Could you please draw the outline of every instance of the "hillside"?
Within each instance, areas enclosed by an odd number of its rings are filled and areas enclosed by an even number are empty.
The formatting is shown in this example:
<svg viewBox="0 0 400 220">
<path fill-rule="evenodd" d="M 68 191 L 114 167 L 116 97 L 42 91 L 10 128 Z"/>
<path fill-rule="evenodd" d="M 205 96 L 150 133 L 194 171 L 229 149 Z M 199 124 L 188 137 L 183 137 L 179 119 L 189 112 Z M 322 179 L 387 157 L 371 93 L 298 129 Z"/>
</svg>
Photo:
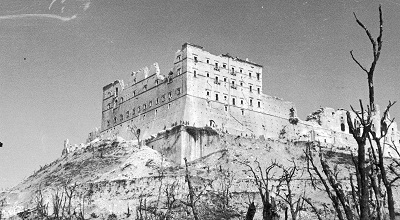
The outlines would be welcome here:
<svg viewBox="0 0 400 220">
<path fill-rule="evenodd" d="M 84 219 L 106 219 L 114 216 L 120 219 L 135 219 L 139 206 L 143 208 L 144 203 L 147 207 L 147 211 L 159 207 L 156 211 L 169 212 L 167 207 L 172 197 L 176 200 L 170 214 L 176 219 L 189 219 L 186 205 L 188 192 L 184 168 L 167 160 L 158 152 L 146 146 L 139 147 L 136 142 L 118 138 L 114 140 L 96 140 L 86 145 L 81 149 L 61 157 L 42 168 L 6 193 L 0 194 L 0 199 L 3 203 L 3 217 L 12 217 L 17 219 L 22 216 L 36 216 L 38 204 L 47 205 L 48 214 L 52 214 L 56 195 L 61 196 L 66 201 L 66 193 L 73 192 L 70 208 L 77 213 L 83 213 Z M 212 219 L 209 213 L 213 213 L 215 219 L 222 219 L 216 215 L 223 192 L 229 185 L 229 205 L 228 212 L 220 214 L 237 219 L 245 215 L 250 200 L 255 200 L 258 208 L 255 219 L 260 219 L 262 207 L 257 189 L 253 183 L 253 177 L 245 163 L 247 161 L 255 168 L 255 160 L 259 161 L 263 168 L 275 161 L 285 167 L 290 167 L 293 160 L 299 169 L 293 181 L 294 196 L 298 196 L 306 191 L 305 195 L 320 205 L 327 202 L 325 193 L 311 189 L 307 180 L 309 175 L 304 171 L 306 164 L 304 153 L 306 143 L 295 143 L 283 141 L 266 140 L 247 138 L 225 134 L 220 134 L 220 141 L 214 144 L 217 151 L 195 161 L 189 163 L 191 179 L 199 197 L 198 206 L 202 211 L 203 219 Z M 340 171 L 339 176 L 347 177 L 352 158 L 348 155 L 338 152 L 332 152 L 327 155 L 333 163 L 338 164 Z M 302 219 L 311 219 L 315 218 L 309 209 L 305 209 L 302 213 Z M 275 179 L 279 176 L 279 169 L 276 170 Z M 400 196 L 397 189 L 397 199 Z M 272 185 L 277 184 L 273 180 Z"/>
</svg>

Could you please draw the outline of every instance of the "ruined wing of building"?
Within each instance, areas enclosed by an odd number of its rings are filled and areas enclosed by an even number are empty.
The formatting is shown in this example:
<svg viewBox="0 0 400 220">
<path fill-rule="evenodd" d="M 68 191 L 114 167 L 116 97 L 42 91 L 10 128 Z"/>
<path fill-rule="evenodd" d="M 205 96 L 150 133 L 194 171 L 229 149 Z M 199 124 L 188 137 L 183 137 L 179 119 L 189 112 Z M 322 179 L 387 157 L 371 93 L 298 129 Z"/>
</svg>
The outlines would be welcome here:
<svg viewBox="0 0 400 220">
<path fill-rule="evenodd" d="M 157 63 L 131 73 L 127 83 L 117 80 L 103 87 L 102 118 L 100 130 L 91 134 L 90 139 L 99 134 L 104 137 L 120 136 L 126 139 L 133 139 L 150 140 L 147 144 L 159 150 L 163 151 L 168 143 L 161 143 L 162 138 L 156 138 L 167 130 L 178 127 L 179 140 L 168 144 L 173 144 L 173 151 L 169 152 L 170 158 L 181 164 L 185 156 L 191 160 L 199 158 L 208 152 L 207 147 L 208 142 L 189 135 L 184 127 L 201 128 L 206 127 L 220 132 L 252 138 L 266 138 L 290 141 L 318 141 L 327 146 L 331 145 L 344 150 L 349 150 L 357 146 L 349 132 L 345 121 L 346 110 L 321 109 L 313 113 L 304 121 L 297 119 L 296 109 L 293 103 L 263 94 L 263 66 L 228 54 L 214 55 L 206 51 L 202 46 L 186 43 L 174 54 L 173 67 L 170 72 L 161 72 Z M 398 143 L 398 137 L 397 124 L 392 124 L 393 133 L 392 139 Z M 140 130 L 140 134 L 132 132 L 132 128 Z"/>
</svg>

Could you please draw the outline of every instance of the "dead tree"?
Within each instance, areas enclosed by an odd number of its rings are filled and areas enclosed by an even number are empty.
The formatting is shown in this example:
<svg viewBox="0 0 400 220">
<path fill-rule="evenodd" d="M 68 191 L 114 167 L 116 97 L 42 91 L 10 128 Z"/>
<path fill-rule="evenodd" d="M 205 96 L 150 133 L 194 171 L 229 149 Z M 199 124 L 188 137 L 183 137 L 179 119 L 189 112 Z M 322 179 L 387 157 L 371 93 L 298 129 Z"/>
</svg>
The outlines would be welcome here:
<svg viewBox="0 0 400 220">
<path fill-rule="evenodd" d="M 294 196 L 293 190 L 292 186 L 294 178 L 298 169 L 298 168 L 294 160 L 291 160 L 292 166 L 288 167 L 285 167 L 281 165 L 279 166 L 282 170 L 282 174 L 280 178 L 279 177 L 279 182 L 277 188 L 277 196 L 279 197 L 288 205 L 290 212 L 292 220 L 296 220 L 299 212 L 303 207 L 304 203 L 302 198 L 305 196 L 298 196 L 297 199 Z M 281 193 L 281 190 L 283 187 L 286 192 L 287 190 L 287 194 L 283 192 L 283 196 Z M 285 211 L 285 219 L 287 219 L 287 208 Z"/>
<path fill-rule="evenodd" d="M 376 112 L 376 107 L 374 95 L 374 89 L 373 78 L 376 66 L 380 56 L 382 47 L 383 20 L 381 6 L 379 6 L 379 35 L 375 40 L 372 36 L 370 32 L 362 22 L 357 17 L 354 12 L 354 16 L 358 25 L 364 30 L 372 45 L 373 55 L 373 60 L 370 67 L 368 69 L 360 63 L 354 56 L 352 50 L 350 53 L 353 60 L 367 75 L 369 96 L 369 103 L 365 111 L 360 99 L 361 114 L 358 113 L 352 109 L 361 125 L 358 126 L 352 122 L 350 112 L 347 113 L 347 118 L 350 132 L 356 140 L 358 145 L 357 166 L 357 175 L 358 189 L 360 197 L 360 219 L 368 219 L 368 195 L 368 177 L 369 175 L 371 184 L 376 184 L 377 181 L 382 181 L 386 191 L 389 215 L 391 220 L 395 220 L 394 204 L 392 188 L 393 184 L 396 179 L 392 180 L 388 180 L 387 169 L 384 162 L 383 152 L 387 134 L 388 130 L 394 119 L 390 120 L 388 125 L 387 123 L 388 113 L 390 109 L 396 102 L 389 103 L 385 110 L 383 115 L 380 120 L 380 134 L 377 134 L 372 127 L 373 123 L 371 119 Z M 367 139 L 371 146 L 370 161 L 371 169 L 367 168 L 368 163 L 366 160 L 366 145 Z M 375 175 L 371 175 L 371 171 L 379 172 Z M 376 152 L 373 146 L 373 143 L 376 147 Z M 373 191 L 377 194 L 377 188 Z M 373 187 L 379 187 L 375 185 Z"/>
<path fill-rule="evenodd" d="M 68 183 L 71 181 L 69 181 L 65 183 L 63 187 L 64 187 L 64 192 L 66 196 L 67 205 L 66 209 L 67 213 L 67 216 L 71 216 L 72 200 L 73 197 L 76 190 L 77 185 L 76 183 L 70 186 L 68 186 Z"/>
<path fill-rule="evenodd" d="M 199 220 L 198 213 L 196 207 L 196 203 L 195 194 L 194 190 L 192 186 L 190 175 L 188 167 L 187 159 L 185 158 L 184 158 L 186 170 L 185 175 L 186 181 L 188 186 L 189 194 L 189 202 L 186 204 L 190 207 L 191 207 L 193 215 L 195 220 Z"/>
<path fill-rule="evenodd" d="M 350 53 L 352 60 L 367 74 L 369 97 L 369 104 L 364 107 L 360 99 L 360 111 L 356 111 L 351 105 L 352 112 L 347 111 L 347 122 L 349 131 L 357 142 L 357 156 L 352 156 L 355 174 L 350 174 L 350 190 L 344 189 L 341 182 L 338 178 L 337 172 L 333 171 L 322 153 L 320 148 L 319 153 L 321 171 L 314 161 L 312 153 L 309 148 L 306 154 L 309 166 L 309 172 L 312 180 L 317 180 L 322 184 L 325 191 L 332 202 L 335 211 L 339 219 L 358 219 L 362 220 L 373 219 L 385 219 L 385 201 L 387 201 L 387 208 L 391 220 L 395 219 L 394 205 L 392 187 L 396 178 L 389 180 L 387 173 L 390 167 L 386 166 L 383 155 L 385 142 L 387 134 L 387 129 L 393 122 L 393 120 L 388 120 L 388 115 L 389 109 L 395 104 L 390 102 L 380 120 L 380 124 L 374 124 L 374 119 L 378 111 L 375 103 L 373 78 L 377 63 L 381 54 L 382 44 L 383 23 L 381 6 L 379 6 L 379 36 L 375 39 L 363 23 L 354 15 L 356 22 L 365 32 L 371 42 L 373 55 L 373 60 L 369 68 L 362 65 L 355 57 L 352 50 Z M 379 135 L 376 131 L 375 125 L 381 127 Z M 318 178 L 313 179 L 314 175 Z"/>
<path fill-rule="evenodd" d="M 45 203 L 41 186 L 39 186 L 38 190 L 36 192 L 35 199 L 36 207 L 37 217 L 42 218 L 44 219 L 48 217 L 48 205 L 49 204 Z"/>
<path fill-rule="evenodd" d="M 63 215 L 64 210 L 63 209 L 63 204 L 65 201 L 65 197 L 63 192 L 60 193 L 58 189 L 57 189 L 55 193 L 55 194 L 52 195 L 53 213 L 53 214 L 56 219 L 65 217 Z"/>
<path fill-rule="evenodd" d="M 256 207 L 254 201 L 254 194 L 252 199 L 251 201 L 249 196 L 248 200 L 249 199 L 247 212 L 246 215 L 245 219 L 248 220 L 253 220 L 254 217 L 256 212 Z"/>
<path fill-rule="evenodd" d="M 274 198 L 270 195 L 270 191 L 273 191 L 273 187 L 270 183 L 274 176 L 271 172 L 273 169 L 279 166 L 276 162 L 272 162 L 268 167 L 266 167 L 264 171 L 261 167 L 260 163 L 256 160 L 257 167 L 255 169 L 248 163 L 241 163 L 248 167 L 253 176 L 254 180 L 254 184 L 256 185 L 263 204 L 263 220 L 272 220 L 279 219 L 279 216 L 277 212 L 277 207 Z"/>
<path fill-rule="evenodd" d="M 315 147 L 312 143 L 309 143 L 305 152 L 306 157 L 307 161 L 307 170 L 309 174 L 311 179 L 311 183 L 314 189 L 319 189 L 317 183 L 321 183 L 324 191 L 326 192 L 330 200 L 332 201 L 333 207 L 339 220 L 350 220 L 357 219 L 353 210 L 351 206 L 351 202 L 347 196 L 347 194 L 337 176 L 338 172 L 332 171 L 328 163 L 323 154 L 321 149 L 319 149 L 319 161 L 320 165 L 313 159 L 317 156 L 314 156 L 312 148 Z M 322 171 L 321 171 L 319 167 L 322 167 Z"/>
<path fill-rule="evenodd" d="M 141 147 L 140 138 L 141 131 L 136 125 L 132 124 L 133 125 L 128 125 L 127 129 L 128 129 L 129 132 L 135 136 L 138 142 L 139 149 Z"/>
</svg>

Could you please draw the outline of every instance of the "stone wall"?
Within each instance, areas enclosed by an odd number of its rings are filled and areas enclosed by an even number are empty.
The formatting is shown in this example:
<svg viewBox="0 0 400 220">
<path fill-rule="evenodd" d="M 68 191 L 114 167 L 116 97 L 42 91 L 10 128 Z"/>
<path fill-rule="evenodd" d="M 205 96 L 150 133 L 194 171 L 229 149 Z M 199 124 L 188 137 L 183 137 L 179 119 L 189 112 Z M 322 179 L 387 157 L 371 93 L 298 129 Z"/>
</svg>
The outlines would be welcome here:
<svg viewBox="0 0 400 220">
<path fill-rule="evenodd" d="M 209 127 L 201 128 L 190 126 L 179 125 L 167 130 L 163 131 L 159 133 L 155 136 L 150 138 L 145 141 L 147 146 L 158 151 L 163 155 L 170 160 L 174 161 L 175 163 L 183 165 L 184 163 L 184 158 L 186 158 L 190 161 L 192 161 L 222 149 L 215 147 L 219 140 L 219 134 L 214 130 Z"/>
</svg>

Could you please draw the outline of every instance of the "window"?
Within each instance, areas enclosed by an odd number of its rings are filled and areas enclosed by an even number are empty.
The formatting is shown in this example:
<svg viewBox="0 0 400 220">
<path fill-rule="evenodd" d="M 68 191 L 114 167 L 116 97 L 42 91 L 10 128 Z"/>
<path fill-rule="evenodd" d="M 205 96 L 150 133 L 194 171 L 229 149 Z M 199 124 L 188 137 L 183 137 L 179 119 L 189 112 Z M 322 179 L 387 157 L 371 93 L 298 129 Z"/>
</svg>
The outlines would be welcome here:
<svg viewBox="0 0 400 220">
<path fill-rule="evenodd" d="M 137 112 L 140 113 L 140 105 L 137 109 Z"/>
<path fill-rule="evenodd" d="M 210 91 L 206 91 L 206 95 L 209 96 L 210 96 Z"/>
<path fill-rule="evenodd" d="M 243 86 L 243 82 L 240 82 L 240 86 Z"/>
<path fill-rule="evenodd" d="M 168 94 L 169 99 L 173 98 L 172 97 L 172 93 L 170 91 Z"/>
<path fill-rule="evenodd" d="M 232 80 L 232 85 L 234 86 L 235 85 L 235 81 Z"/>
<path fill-rule="evenodd" d="M 146 115 L 144 114 L 143 113 L 142 119 L 144 120 Z"/>
<path fill-rule="evenodd" d="M 218 69 L 218 63 L 216 61 L 215 66 L 215 68 Z"/>
<path fill-rule="evenodd" d="M 117 87 L 115 91 L 117 92 L 115 92 L 115 96 L 118 96 L 118 89 Z"/>
<path fill-rule="evenodd" d="M 223 68 L 227 68 L 225 67 L 227 66 L 224 62 L 223 67 Z"/>
<path fill-rule="evenodd" d="M 181 88 L 177 88 L 176 91 L 177 95 L 180 95 L 181 93 Z"/>
<path fill-rule="evenodd" d="M 171 107 L 171 103 L 168 104 L 168 109 L 172 108 Z"/>
<path fill-rule="evenodd" d="M 240 69 L 240 73 L 242 73 L 242 69 Z"/>
<path fill-rule="evenodd" d="M 252 85 L 249 86 L 250 92 L 252 92 Z"/>
<path fill-rule="evenodd" d="M 227 82 L 227 78 L 225 76 L 224 78 L 224 82 Z"/>
<path fill-rule="evenodd" d="M 253 101 L 254 100 L 250 99 L 250 106 L 253 106 Z"/>
<path fill-rule="evenodd" d="M 136 91 L 133 91 L 133 97 L 135 97 L 136 93 Z"/>
<path fill-rule="evenodd" d="M 156 104 L 157 106 L 159 102 L 159 98 L 156 98 Z"/>
<path fill-rule="evenodd" d="M 235 98 L 232 98 L 232 105 L 233 105 L 237 104 L 235 102 Z"/>
<path fill-rule="evenodd" d="M 261 106 L 261 102 L 259 100 L 258 102 L 258 108 L 262 107 Z"/>
<path fill-rule="evenodd" d="M 147 106 L 146 104 L 143 104 L 143 110 L 145 110 Z"/>
<path fill-rule="evenodd" d="M 129 118 L 129 111 L 126 111 L 126 118 Z"/>
<path fill-rule="evenodd" d="M 244 110 L 242 108 L 241 113 L 243 116 L 244 114 Z"/>
<path fill-rule="evenodd" d="M 219 77 L 217 75 L 215 78 L 215 82 L 213 83 L 217 84 L 221 84 L 219 82 Z"/>
<path fill-rule="evenodd" d="M 164 94 L 161 98 L 163 103 L 165 100 L 165 95 Z"/>
<path fill-rule="evenodd" d="M 345 131 L 345 127 L 344 123 L 341 123 L 341 131 Z"/>
<path fill-rule="evenodd" d="M 224 107 L 225 111 L 228 111 L 228 107 L 225 105 Z"/>
<path fill-rule="evenodd" d="M 209 77 L 209 73 L 207 71 L 206 76 Z"/>
<path fill-rule="evenodd" d="M 260 94 L 260 88 L 257 88 L 257 93 Z"/>
<path fill-rule="evenodd" d="M 159 84 L 159 80 L 157 78 L 155 82 L 156 82 L 156 86 L 157 85 Z"/>
<path fill-rule="evenodd" d="M 251 72 L 249 72 L 249 78 L 251 78 Z"/>
<path fill-rule="evenodd" d="M 243 99 L 241 99 L 240 104 L 243 105 L 244 103 Z"/>
<path fill-rule="evenodd" d="M 206 62 L 207 62 L 208 65 L 209 63 L 209 59 L 208 58 Z"/>
<path fill-rule="evenodd" d="M 181 73 L 181 68 L 178 68 L 177 71 L 177 75 L 180 75 Z"/>
<path fill-rule="evenodd" d="M 152 107 L 152 101 L 149 101 L 149 108 Z"/>
<path fill-rule="evenodd" d="M 158 110 L 156 108 L 155 112 L 155 116 L 157 116 L 157 114 Z"/>
<path fill-rule="evenodd" d="M 197 77 L 197 73 L 195 69 L 194 72 L 194 77 Z"/>
<path fill-rule="evenodd" d="M 197 64 L 198 60 L 197 56 L 194 56 L 194 62 L 196 62 Z"/>
<path fill-rule="evenodd" d="M 107 127 L 111 126 L 110 125 L 110 121 L 108 119 L 107 121 Z"/>
<path fill-rule="evenodd" d="M 257 80 L 260 80 L 260 73 L 256 73 L 257 77 Z"/>
<path fill-rule="evenodd" d="M 225 102 L 227 100 L 227 96 L 225 94 L 224 98 Z"/>
<path fill-rule="evenodd" d="M 178 55 L 177 58 L 178 61 L 182 60 L 181 59 L 181 55 Z"/>
<path fill-rule="evenodd" d="M 219 99 L 218 94 L 215 94 L 215 98 L 217 102 Z"/>
<path fill-rule="evenodd" d="M 232 72 L 233 74 L 235 70 L 233 66 L 232 68 Z"/>
<path fill-rule="evenodd" d="M 118 122 L 117 121 L 117 117 L 114 117 L 114 123 Z"/>
<path fill-rule="evenodd" d="M 120 99 L 120 103 L 122 103 L 124 99 L 123 98 L 122 96 Z"/>
</svg>

